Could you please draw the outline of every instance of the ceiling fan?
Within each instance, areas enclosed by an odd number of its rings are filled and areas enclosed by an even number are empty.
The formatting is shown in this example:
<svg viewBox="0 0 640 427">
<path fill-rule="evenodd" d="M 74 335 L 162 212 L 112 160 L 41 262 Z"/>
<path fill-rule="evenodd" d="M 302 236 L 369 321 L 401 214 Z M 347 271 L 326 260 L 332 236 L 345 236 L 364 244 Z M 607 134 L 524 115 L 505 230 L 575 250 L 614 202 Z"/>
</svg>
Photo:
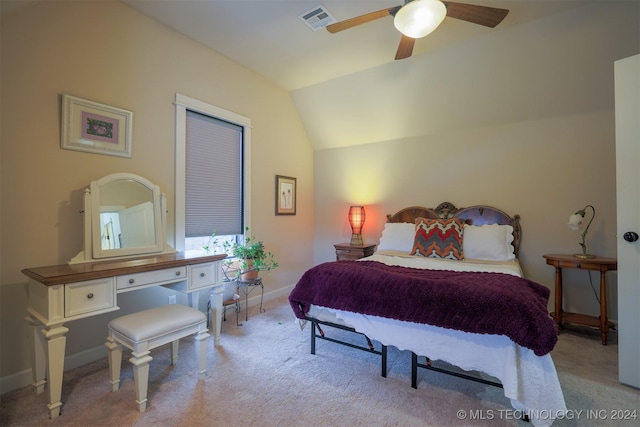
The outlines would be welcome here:
<svg viewBox="0 0 640 427">
<path fill-rule="evenodd" d="M 434 0 L 405 0 L 404 5 L 384 9 L 362 15 L 325 26 L 330 33 L 335 33 L 387 16 L 393 16 L 395 26 L 402 34 L 395 58 L 396 60 L 405 59 L 412 55 L 415 39 L 423 37 L 435 30 L 446 17 L 450 17 L 493 28 L 505 18 L 509 11 L 504 9 L 446 1 Z"/>
</svg>

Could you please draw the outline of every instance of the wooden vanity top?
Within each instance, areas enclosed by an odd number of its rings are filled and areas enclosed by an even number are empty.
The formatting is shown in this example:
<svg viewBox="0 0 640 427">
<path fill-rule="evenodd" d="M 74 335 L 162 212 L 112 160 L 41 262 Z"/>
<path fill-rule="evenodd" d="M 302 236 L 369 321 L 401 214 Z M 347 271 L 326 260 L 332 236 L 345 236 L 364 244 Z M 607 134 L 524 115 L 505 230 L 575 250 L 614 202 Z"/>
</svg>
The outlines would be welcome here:
<svg viewBox="0 0 640 427">
<path fill-rule="evenodd" d="M 193 255 L 182 252 L 152 255 L 135 258 L 112 260 L 104 260 L 92 262 L 73 264 L 64 264 L 23 269 L 22 273 L 34 280 L 47 286 L 57 285 L 82 281 L 135 273 L 213 262 L 224 259 L 227 254 L 209 255 Z"/>
</svg>

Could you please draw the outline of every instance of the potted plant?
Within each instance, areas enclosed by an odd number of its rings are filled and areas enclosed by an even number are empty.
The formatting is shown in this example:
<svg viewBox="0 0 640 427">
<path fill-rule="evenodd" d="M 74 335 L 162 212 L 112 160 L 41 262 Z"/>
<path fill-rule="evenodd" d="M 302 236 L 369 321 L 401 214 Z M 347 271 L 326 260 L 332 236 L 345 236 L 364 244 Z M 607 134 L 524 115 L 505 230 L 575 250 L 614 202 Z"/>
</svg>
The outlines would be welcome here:
<svg viewBox="0 0 640 427">
<path fill-rule="evenodd" d="M 278 263 L 275 261 L 273 253 L 266 250 L 263 241 L 258 240 L 253 236 L 249 236 L 249 227 L 245 227 L 245 237 L 243 242 L 233 241 L 225 241 L 221 244 L 225 252 L 233 258 L 228 258 L 223 261 L 223 269 L 228 279 L 232 280 L 238 278 L 245 280 L 256 279 L 260 271 L 269 271 L 278 267 Z M 211 237 L 215 237 L 215 230 Z"/>
</svg>

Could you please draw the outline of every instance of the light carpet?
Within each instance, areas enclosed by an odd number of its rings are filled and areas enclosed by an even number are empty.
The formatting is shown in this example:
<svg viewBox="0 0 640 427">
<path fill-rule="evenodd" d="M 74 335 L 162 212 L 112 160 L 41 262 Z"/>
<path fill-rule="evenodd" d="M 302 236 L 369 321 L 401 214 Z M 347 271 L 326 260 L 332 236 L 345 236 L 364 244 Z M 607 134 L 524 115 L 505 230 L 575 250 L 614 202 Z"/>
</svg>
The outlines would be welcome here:
<svg viewBox="0 0 640 427">
<path fill-rule="evenodd" d="M 63 404 L 61 416 L 52 420 L 48 419 L 47 394 L 36 395 L 30 386 L 0 396 L 0 426 L 278 426 L 532 426 L 518 419 L 501 389 L 430 371 L 419 370 L 418 390 L 410 387 L 410 353 L 389 347 L 388 378 L 380 376 L 380 357 L 325 341 L 317 341 L 317 355 L 310 355 L 310 329 L 301 330 L 285 297 L 265 302 L 265 313 L 259 313 L 256 307 L 249 307 L 249 321 L 244 321 L 244 310 L 240 315 L 241 326 L 236 326 L 235 314 L 227 311 L 227 320 L 223 322 L 221 345 L 214 347 L 212 337 L 208 342 L 208 361 L 205 381 L 198 381 L 193 339 L 181 339 L 178 365 L 170 366 L 168 345 L 152 351 L 147 408 L 145 413 L 137 413 L 129 353 L 124 353 L 120 390 L 112 393 L 108 378 L 108 363 L 106 358 L 64 373 Z M 640 410 L 640 392 L 617 382 L 617 342 L 615 334 L 611 334 L 609 346 L 600 345 L 599 332 L 588 328 L 571 328 L 562 332 L 552 356 L 557 368 L 568 408 L 575 415 L 555 422 L 553 426 L 639 426 L 640 413 L 632 420 L 612 420 L 613 415 Z M 365 344 L 364 337 L 350 334 L 358 344 Z M 335 334 L 346 336 L 345 332 L 331 330 Z"/>
</svg>

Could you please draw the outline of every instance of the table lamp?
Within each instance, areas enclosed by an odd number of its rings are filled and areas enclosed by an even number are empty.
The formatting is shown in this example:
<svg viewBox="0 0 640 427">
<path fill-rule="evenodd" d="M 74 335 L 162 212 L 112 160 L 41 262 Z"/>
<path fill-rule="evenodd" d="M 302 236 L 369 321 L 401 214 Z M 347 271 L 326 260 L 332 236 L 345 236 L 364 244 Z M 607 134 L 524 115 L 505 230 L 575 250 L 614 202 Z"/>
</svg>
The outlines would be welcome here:
<svg viewBox="0 0 640 427">
<path fill-rule="evenodd" d="M 592 215 L 586 227 L 581 235 L 581 239 L 583 239 L 579 243 L 582 248 L 582 253 L 578 254 L 574 254 L 574 257 L 579 258 L 587 259 L 588 258 L 595 258 L 595 255 L 587 253 L 585 241 L 586 236 L 590 226 L 595 216 L 595 208 L 591 205 L 587 205 L 582 209 L 575 212 L 575 214 L 571 215 L 569 219 L 568 226 L 571 230 L 578 230 L 584 221 L 587 209 L 591 208 Z"/>
<path fill-rule="evenodd" d="M 351 206 L 349 210 L 348 219 L 350 225 L 352 229 L 352 235 L 350 243 L 352 245 L 363 245 L 362 230 L 363 225 L 365 220 L 365 210 L 363 206 Z"/>
</svg>

